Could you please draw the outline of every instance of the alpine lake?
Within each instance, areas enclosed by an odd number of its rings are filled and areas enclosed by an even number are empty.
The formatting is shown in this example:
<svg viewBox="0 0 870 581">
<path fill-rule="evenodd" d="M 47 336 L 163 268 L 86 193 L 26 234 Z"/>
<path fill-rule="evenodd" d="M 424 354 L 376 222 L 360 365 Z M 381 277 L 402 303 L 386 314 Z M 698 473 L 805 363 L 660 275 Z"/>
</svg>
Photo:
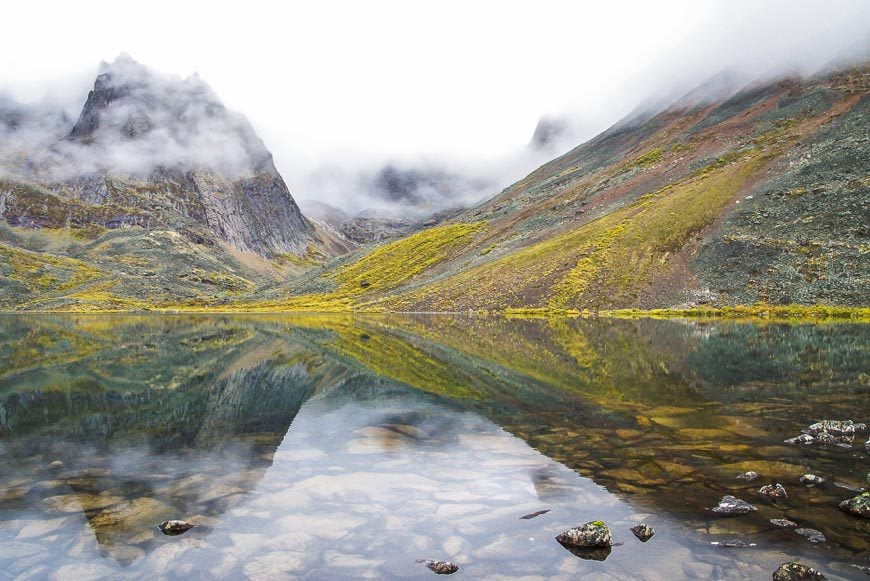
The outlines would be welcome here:
<svg viewBox="0 0 870 581">
<path fill-rule="evenodd" d="M 829 579 L 865 579 L 870 562 L 870 521 L 837 507 L 870 486 L 870 454 L 867 430 L 809 443 L 785 443 L 819 420 L 870 421 L 870 325 L 587 318 L 520 319 L 464 316 L 189 315 L 4 315 L 0 317 L 0 579 L 264 579 L 435 578 L 425 560 L 451 561 L 460 567 L 451 577 L 477 579 L 768 579 L 781 563 L 796 561 L 816 568 Z M 567 550 L 554 538 L 566 529 L 600 519 L 611 529 L 613 547 L 591 553 Z M 732 517 L 712 511 L 726 494 L 747 502 L 757 509 Z M 157 525 L 175 518 L 197 525 L 181 535 L 165 535 Z M 654 527 L 655 536 L 643 543 L 629 530 L 642 522 Z M 759 492 L 763 485 L 781 483 L 788 496 L 773 499 Z M 800 482 L 807 473 L 825 479 L 812 487 Z M 777 526 L 770 519 L 786 519 L 796 526 Z M 756 471 L 754 481 L 737 476 Z"/>
</svg>

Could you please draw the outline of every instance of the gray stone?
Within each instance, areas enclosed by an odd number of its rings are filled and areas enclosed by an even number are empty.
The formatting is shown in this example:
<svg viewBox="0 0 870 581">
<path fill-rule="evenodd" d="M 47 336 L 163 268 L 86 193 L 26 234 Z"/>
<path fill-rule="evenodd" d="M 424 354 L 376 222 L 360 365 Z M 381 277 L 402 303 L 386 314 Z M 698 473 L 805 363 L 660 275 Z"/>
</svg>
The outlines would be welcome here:
<svg viewBox="0 0 870 581">
<path fill-rule="evenodd" d="M 717 506 L 711 509 L 714 513 L 725 516 L 730 516 L 743 515 L 758 509 L 747 502 L 730 495 L 725 495 L 719 502 Z"/>
</svg>

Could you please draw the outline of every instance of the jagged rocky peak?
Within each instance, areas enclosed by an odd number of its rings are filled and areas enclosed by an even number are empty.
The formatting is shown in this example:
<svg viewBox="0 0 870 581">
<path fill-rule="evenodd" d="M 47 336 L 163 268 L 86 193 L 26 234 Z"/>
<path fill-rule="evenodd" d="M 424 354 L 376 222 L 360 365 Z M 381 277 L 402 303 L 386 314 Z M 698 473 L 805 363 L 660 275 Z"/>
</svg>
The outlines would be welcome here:
<svg viewBox="0 0 870 581">
<path fill-rule="evenodd" d="M 5 155 L 0 142 L 0 169 L 17 180 L 41 187 L 33 195 L 43 201 L 37 203 L 24 195 L 22 187 L 4 194 L 4 217 L 12 224 L 36 228 L 60 226 L 40 207 L 58 207 L 58 216 L 77 212 L 82 203 L 91 208 L 74 221 L 77 227 L 115 228 L 129 226 L 175 231 L 200 244 L 227 243 L 235 249 L 268 257 L 286 253 L 304 254 L 315 235 L 314 228 L 302 215 L 275 166 L 270 152 L 245 117 L 226 108 L 208 85 L 195 74 L 185 79 L 152 70 L 123 54 L 110 64 L 104 62 L 75 124 L 51 140 L 42 140 L 25 152 L 26 163 L 13 163 L 17 157 Z"/>
<path fill-rule="evenodd" d="M 158 167 L 169 167 L 187 170 L 206 168 L 227 177 L 235 177 L 263 172 L 276 173 L 271 155 L 250 124 L 242 115 L 227 110 L 209 86 L 196 73 L 185 79 L 153 71 L 122 53 L 113 63 L 101 63 L 100 71 L 78 119 L 64 141 L 106 150 L 105 159 L 100 160 L 111 170 L 142 172 Z"/>
</svg>

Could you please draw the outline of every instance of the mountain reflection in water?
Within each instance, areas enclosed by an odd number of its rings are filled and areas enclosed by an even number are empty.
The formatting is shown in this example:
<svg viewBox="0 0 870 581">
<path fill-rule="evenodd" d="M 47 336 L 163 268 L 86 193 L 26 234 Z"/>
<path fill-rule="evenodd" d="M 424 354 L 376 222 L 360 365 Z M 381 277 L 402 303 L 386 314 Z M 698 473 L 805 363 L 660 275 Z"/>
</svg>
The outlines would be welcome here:
<svg viewBox="0 0 870 581">
<path fill-rule="evenodd" d="M 767 577 L 782 562 L 794 559 L 820 567 L 831 578 L 856 576 L 868 562 L 868 522 L 836 509 L 837 502 L 856 494 L 840 486 L 863 487 L 870 463 L 861 433 L 850 447 L 790 446 L 782 442 L 814 421 L 828 418 L 866 421 L 870 351 L 867 325 L 773 325 L 562 319 L 529 321 L 465 317 L 5 316 L 0 319 L 0 567 L 8 576 L 113 577 L 417 577 L 429 573 L 416 559 L 453 560 L 471 577 L 516 576 L 574 577 L 591 573 L 640 578 Z M 581 560 L 553 540 L 564 529 L 598 518 L 608 522 L 618 543 L 604 561 Z M 708 511 L 726 493 L 753 503 L 759 510 L 738 518 L 719 518 Z M 768 521 L 782 517 L 824 532 L 828 542 L 817 545 Z M 181 537 L 164 537 L 155 525 L 177 517 L 199 525 Z M 758 495 L 759 486 L 782 482 L 790 496 L 773 504 Z M 648 544 L 639 543 L 627 529 L 646 521 L 658 532 Z M 808 471 L 827 478 L 826 487 L 804 488 L 797 479 Z M 726 550 L 710 544 L 736 538 L 757 546 Z M 753 483 L 734 478 L 749 469 L 762 475 Z M 542 510 L 550 511 L 525 521 L 519 517 Z"/>
</svg>

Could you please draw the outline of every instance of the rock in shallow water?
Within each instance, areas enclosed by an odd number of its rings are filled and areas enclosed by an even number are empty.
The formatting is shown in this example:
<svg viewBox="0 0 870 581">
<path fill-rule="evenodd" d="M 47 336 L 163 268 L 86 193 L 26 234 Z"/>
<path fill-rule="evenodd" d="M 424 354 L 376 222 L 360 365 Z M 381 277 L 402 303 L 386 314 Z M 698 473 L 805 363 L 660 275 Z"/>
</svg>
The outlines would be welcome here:
<svg viewBox="0 0 870 581">
<path fill-rule="evenodd" d="M 158 526 L 162 533 L 166 535 L 173 536 L 182 534 L 195 527 L 196 525 L 180 520 L 168 520 L 160 523 Z"/>
<path fill-rule="evenodd" d="M 816 436 L 822 433 L 827 433 L 834 436 L 849 436 L 862 431 L 866 430 L 866 425 L 862 423 L 855 424 L 850 420 L 841 421 L 839 420 L 823 420 L 809 426 L 808 431 L 811 435 Z"/>
<path fill-rule="evenodd" d="M 801 434 L 795 437 L 784 440 L 785 443 L 792 444 L 801 444 L 808 445 L 813 443 L 817 440 L 814 437 L 808 434 Z"/>
<path fill-rule="evenodd" d="M 737 476 L 736 478 L 739 479 L 750 481 L 752 481 L 758 478 L 759 474 L 757 472 L 753 471 L 749 471 L 744 473 Z"/>
<path fill-rule="evenodd" d="M 642 523 L 630 529 L 633 534 L 640 540 L 645 543 L 655 535 L 655 530 L 650 526 L 644 523 Z"/>
<path fill-rule="evenodd" d="M 756 510 L 757 508 L 746 502 L 730 495 L 725 495 L 719 502 L 717 506 L 712 508 L 712 512 L 725 516 L 730 516 L 743 515 Z"/>
<path fill-rule="evenodd" d="M 787 498 L 787 493 L 785 488 L 779 483 L 773 483 L 775 484 L 766 485 L 759 489 L 759 494 L 767 497 L 773 499 L 778 499 Z"/>
<path fill-rule="evenodd" d="M 825 483 L 825 479 L 819 476 L 812 474 L 806 474 L 800 477 L 800 482 L 808 487 L 820 486 Z"/>
<path fill-rule="evenodd" d="M 555 540 L 565 546 L 584 548 L 600 548 L 612 546 L 612 538 L 610 530 L 604 522 L 600 521 L 594 521 L 572 528 L 558 535 Z"/>
<path fill-rule="evenodd" d="M 827 578 L 816 570 L 808 566 L 792 562 L 782 564 L 773 574 L 773 581 L 796 581 L 823 580 Z"/>
<path fill-rule="evenodd" d="M 797 523 L 787 519 L 770 519 L 770 523 L 776 526 L 786 528 L 797 528 Z"/>
<path fill-rule="evenodd" d="M 850 499 L 844 501 L 839 504 L 840 509 L 848 513 L 864 518 L 870 518 L 870 492 L 864 492 Z"/>
<path fill-rule="evenodd" d="M 455 563 L 443 561 L 433 560 L 418 559 L 417 563 L 425 563 L 428 568 L 435 573 L 441 575 L 447 575 L 455 573 L 459 570 L 459 566 Z"/>
<path fill-rule="evenodd" d="M 737 539 L 726 541 L 717 541 L 711 542 L 711 545 L 718 546 L 726 548 L 747 548 L 756 546 L 756 543 L 747 543 L 744 541 Z"/>
<path fill-rule="evenodd" d="M 798 534 L 805 537 L 809 542 L 814 543 L 822 543 L 827 541 L 826 537 L 822 532 L 815 529 L 807 528 L 799 528 L 794 531 Z"/>
<path fill-rule="evenodd" d="M 548 513 L 551 509 L 544 509 L 546 510 L 541 510 L 530 513 L 520 517 L 520 520 L 529 520 Z"/>
</svg>

